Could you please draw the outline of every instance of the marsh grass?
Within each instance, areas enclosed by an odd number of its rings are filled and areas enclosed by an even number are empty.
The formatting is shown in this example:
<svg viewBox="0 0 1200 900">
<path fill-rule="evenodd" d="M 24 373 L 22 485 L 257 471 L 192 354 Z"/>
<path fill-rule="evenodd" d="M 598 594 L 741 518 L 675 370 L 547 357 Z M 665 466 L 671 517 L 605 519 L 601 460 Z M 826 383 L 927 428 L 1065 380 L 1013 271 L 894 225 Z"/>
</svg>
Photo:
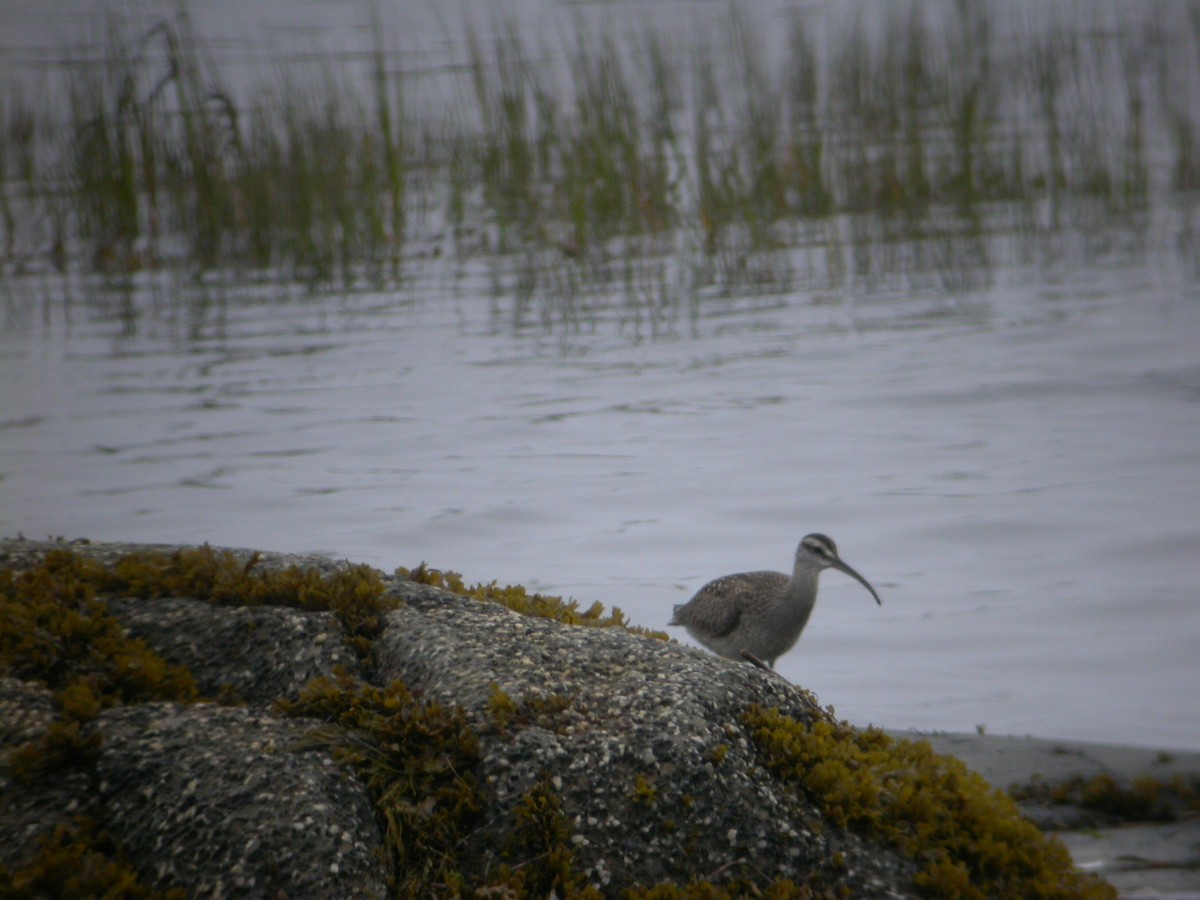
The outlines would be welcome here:
<svg viewBox="0 0 1200 900">
<path fill-rule="evenodd" d="M 565 70 L 570 73 L 569 84 L 558 89 L 554 71 L 532 56 L 513 20 L 507 19 L 492 28 L 496 38 L 485 44 L 473 26 L 467 32 L 475 112 L 482 127 L 478 156 L 471 159 L 469 136 L 462 136 L 452 158 L 477 171 L 486 213 L 499 230 L 501 250 L 513 249 L 513 241 L 554 245 L 568 258 L 578 257 L 614 238 L 654 234 L 672 226 L 676 208 L 672 194 L 672 163 L 678 160 L 676 132 L 672 126 L 678 94 L 665 47 L 657 35 L 648 36 L 642 51 L 648 76 L 640 78 L 637 63 L 609 36 L 595 36 L 580 25 L 565 55 Z M 640 104 L 643 80 L 649 91 L 648 109 Z"/>
<path fill-rule="evenodd" d="M 327 60 L 317 75 L 301 82 L 280 71 L 252 105 L 238 106 L 205 57 L 185 18 L 134 34 L 110 24 L 101 60 L 74 60 L 67 66 L 65 118 L 42 127 L 56 139 L 31 151 L 27 107 L 14 95 L 2 107 L 6 136 L 3 149 L 5 240 L 10 251 L 20 233 L 15 206 L 50 209 L 65 233 L 54 238 L 88 269 L 114 274 L 176 264 L 197 272 L 228 268 L 271 268 L 303 282 L 349 282 L 367 272 L 397 278 L 405 227 L 408 151 L 402 89 L 387 71 L 387 54 L 377 45 L 368 95 L 347 82 L 333 60 Z M 14 202 L 12 185 L 24 186 L 23 198 Z M 21 160 L 48 159 L 40 170 Z"/>
<path fill-rule="evenodd" d="M 31 105 L 23 91 L 13 90 L 8 96 L 0 96 L 0 122 L 5 130 L 0 143 L 0 173 L 6 173 L 15 184 L 26 185 L 33 183 L 37 178 L 36 158 L 33 150 L 37 118 Z M 17 252 L 16 217 L 14 202 L 9 190 L 0 190 L 0 223 L 4 235 L 3 254 L 5 259 L 13 259 Z"/>
<path fill-rule="evenodd" d="M 510 19 L 493 42 L 489 55 L 473 24 L 468 31 L 471 79 L 482 132 L 471 159 L 471 143 L 462 136 L 457 150 L 466 157 L 467 171 L 476 170 L 486 206 L 499 229 L 502 251 L 510 249 L 509 234 L 514 228 L 520 237 L 535 233 L 541 207 L 541 196 L 537 176 L 538 161 L 545 155 L 537 150 L 555 134 L 557 123 L 556 106 L 531 67 L 514 21 Z"/>
<path fill-rule="evenodd" d="M 689 48 L 652 29 L 627 42 L 579 23 L 560 45 L 531 44 L 513 18 L 465 26 L 465 73 L 448 109 L 413 103 L 396 54 L 377 36 L 365 76 L 355 78 L 333 57 L 304 79 L 278 66 L 250 101 L 235 100 L 183 15 L 145 30 L 109 23 L 100 57 L 69 63 L 59 98 L 35 104 L 17 87 L 0 92 L 0 247 L 8 274 L 47 264 L 72 271 L 125 274 L 152 267 L 195 273 L 270 273 L 313 285 L 400 284 L 413 242 L 436 240 L 445 225 L 458 258 L 482 251 L 524 257 L 497 286 L 530 297 L 566 297 L 614 284 L 659 306 L 691 291 L 787 290 L 813 263 L 792 250 L 818 250 L 824 277 L 842 277 L 859 263 L 837 258 L 845 246 L 863 249 L 856 235 L 919 239 L 964 229 L 977 235 L 996 206 L 1023 209 L 1019 227 L 1033 235 L 1065 228 L 1135 227 L 1158 198 L 1200 189 L 1195 82 L 1200 41 L 1200 4 L 1150 10 L 1135 28 L 1116 28 L 1108 6 L 1085 24 L 1035 13 L 1027 23 L 1002 21 L 981 0 L 965 0 L 934 15 L 921 3 L 892 8 L 882 22 L 848 15 L 823 33 L 800 12 L 787 25 L 781 52 L 762 22 L 739 10 Z M 629 267 L 629 258 L 685 258 L 684 267 Z M 648 287 L 644 272 L 657 271 L 673 283 Z M 852 225 L 847 244 L 845 216 L 890 223 Z"/>
</svg>

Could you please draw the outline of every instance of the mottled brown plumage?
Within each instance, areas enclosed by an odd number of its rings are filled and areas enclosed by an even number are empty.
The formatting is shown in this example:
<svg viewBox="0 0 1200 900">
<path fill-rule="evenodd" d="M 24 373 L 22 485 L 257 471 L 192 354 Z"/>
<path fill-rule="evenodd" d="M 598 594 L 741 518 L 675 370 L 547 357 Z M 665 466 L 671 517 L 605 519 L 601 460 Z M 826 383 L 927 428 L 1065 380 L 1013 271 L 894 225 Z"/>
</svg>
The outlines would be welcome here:
<svg viewBox="0 0 1200 900">
<path fill-rule="evenodd" d="M 764 661 L 773 668 L 777 658 L 795 644 L 807 622 L 816 600 L 819 573 L 826 568 L 834 568 L 856 579 L 866 587 L 881 605 L 881 600 L 870 583 L 840 558 L 832 538 L 814 533 L 804 537 L 797 548 L 791 577 L 774 571 L 759 571 L 730 575 L 715 579 L 702 587 L 687 604 L 676 606 L 670 624 L 685 627 L 696 640 L 717 654 L 732 658 L 748 658 Z"/>
</svg>

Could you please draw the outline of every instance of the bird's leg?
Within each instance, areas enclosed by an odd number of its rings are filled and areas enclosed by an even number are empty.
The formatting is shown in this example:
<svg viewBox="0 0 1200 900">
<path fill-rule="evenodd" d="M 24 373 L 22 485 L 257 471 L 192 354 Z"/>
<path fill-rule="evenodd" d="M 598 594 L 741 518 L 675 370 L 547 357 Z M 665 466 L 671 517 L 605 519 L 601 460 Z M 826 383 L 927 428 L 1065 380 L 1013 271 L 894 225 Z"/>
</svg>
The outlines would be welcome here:
<svg viewBox="0 0 1200 900">
<path fill-rule="evenodd" d="M 748 650 L 743 649 L 740 654 L 742 658 L 753 664 L 764 671 L 781 679 L 787 684 L 792 684 L 786 678 L 774 669 L 766 662 Z"/>
<path fill-rule="evenodd" d="M 747 650 L 743 649 L 740 654 L 743 658 L 752 663 L 756 666 L 766 671 L 776 674 L 771 666 L 753 653 Z"/>
</svg>

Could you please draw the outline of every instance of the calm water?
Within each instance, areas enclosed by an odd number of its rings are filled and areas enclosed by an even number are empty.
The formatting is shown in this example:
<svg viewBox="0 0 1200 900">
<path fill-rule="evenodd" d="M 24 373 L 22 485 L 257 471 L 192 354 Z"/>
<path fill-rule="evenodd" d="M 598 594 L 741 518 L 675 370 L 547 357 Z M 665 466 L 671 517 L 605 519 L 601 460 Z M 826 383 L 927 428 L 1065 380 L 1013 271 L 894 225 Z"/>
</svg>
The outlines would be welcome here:
<svg viewBox="0 0 1200 900">
<path fill-rule="evenodd" d="M 166 275 L 141 277 L 121 289 L 11 277 L 0 311 L 0 534 L 227 545 L 330 553 L 386 568 L 418 562 L 622 608 L 634 622 L 657 627 L 708 578 L 744 569 L 786 568 L 803 533 L 825 530 L 882 594 L 882 609 L 853 581 L 829 572 L 805 636 L 778 668 L 852 721 L 901 728 L 972 730 L 1200 749 L 1200 310 L 1194 257 L 1177 252 L 1180 221 L 1158 222 L 1136 248 L 1043 244 L 1018 254 L 995 242 L 990 271 L 917 273 L 898 263 L 905 248 L 890 247 L 870 278 L 850 274 L 830 286 L 726 298 L 697 295 L 655 311 L 600 296 L 583 308 L 515 303 L 504 260 L 423 266 L 397 291 L 316 296 L 272 287 L 213 290 L 206 306 Z"/>
<path fill-rule="evenodd" d="M 827 572 L 814 620 L 780 669 L 854 722 L 1103 740 L 1200 748 L 1200 601 L 1200 309 L 1193 279 L 1169 250 L 1134 263 L 1007 267 L 985 288 L 937 298 L 897 283 L 821 297 L 801 293 L 743 304 L 723 302 L 683 309 L 653 337 L 621 311 L 593 317 L 582 328 L 513 327 L 511 302 L 489 298 L 490 273 L 469 270 L 451 284 L 432 276 L 406 293 L 214 304 L 205 314 L 163 310 L 137 320 L 55 298 L 11 304 L 0 340 L 0 531 L 322 551 L 388 568 L 422 562 L 620 607 L 637 623 L 658 626 L 709 577 L 748 568 L 786 568 L 797 539 L 808 530 L 826 530 L 884 597 L 882 610 L 851 580 Z M 141 311 L 165 301 L 144 284 L 127 299 Z"/>
</svg>

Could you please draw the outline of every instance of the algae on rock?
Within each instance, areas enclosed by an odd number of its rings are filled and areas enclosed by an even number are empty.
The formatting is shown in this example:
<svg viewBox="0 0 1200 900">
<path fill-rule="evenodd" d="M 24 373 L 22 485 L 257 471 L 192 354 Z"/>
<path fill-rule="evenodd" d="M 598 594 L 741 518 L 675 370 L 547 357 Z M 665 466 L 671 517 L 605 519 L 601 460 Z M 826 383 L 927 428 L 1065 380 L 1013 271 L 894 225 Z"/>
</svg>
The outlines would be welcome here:
<svg viewBox="0 0 1200 900">
<path fill-rule="evenodd" d="M 50 877 L 64 858 L 79 858 L 147 892 L 310 893 L 399 897 L 450 896 L 682 898 L 888 896 L 1112 896 L 1104 883 L 1077 875 L 1061 847 L 1043 837 L 977 776 L 925 747 L 839 724 L 806 692 L 769 673 L 664 640 L 663 634 L 630 627 L 622 615 L 492 584 L 466 588 L 455 574 L 419 567 L 414 580 L 320 558 L 189 548 L 0 541 L 0 703 L 13 726 L 0 729 L 0 895 Z M 41 765 L 30 761 L 48 747 L 56 754 Z"/>
</svg>

